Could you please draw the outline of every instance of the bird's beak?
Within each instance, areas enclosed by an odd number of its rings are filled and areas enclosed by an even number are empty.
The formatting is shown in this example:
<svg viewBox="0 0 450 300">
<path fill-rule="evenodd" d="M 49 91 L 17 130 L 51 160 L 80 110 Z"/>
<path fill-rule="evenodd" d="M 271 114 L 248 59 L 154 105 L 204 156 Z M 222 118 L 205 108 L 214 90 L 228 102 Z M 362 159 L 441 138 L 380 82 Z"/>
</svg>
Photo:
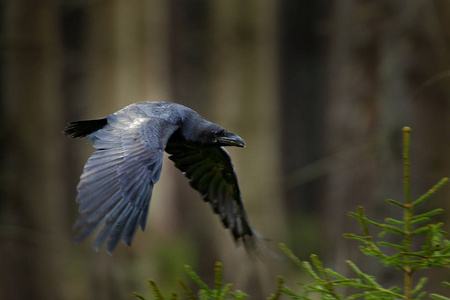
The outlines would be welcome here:
<svg viewBox="0 0 450 300">
<path fill-rule="evenodd" d="M 245 142 L 242 138 L 237 135 L 233 133 L 228 133 L 227 136 L 223 136 L 218 138 L 218 142 L 222 145 L 226 146 L 230 146 L 245 147 L 246 143 Z"/>
</svg>

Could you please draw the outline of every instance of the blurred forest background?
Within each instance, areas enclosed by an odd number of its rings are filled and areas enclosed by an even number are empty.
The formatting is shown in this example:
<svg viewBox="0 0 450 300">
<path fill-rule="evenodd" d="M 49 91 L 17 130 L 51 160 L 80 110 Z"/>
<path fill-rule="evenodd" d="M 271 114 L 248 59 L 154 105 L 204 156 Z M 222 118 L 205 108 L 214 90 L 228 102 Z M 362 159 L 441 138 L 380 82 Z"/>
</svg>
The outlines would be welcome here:
<svg viewBox="0 0 450 300">
<path fill-rule="evenodd" d="M 226 281 L 259 299 L 274 291 L 277 275 L 283 275 L 291 287 L 302 275 L 290 262 L 250 260 L 242 247 L 236 248 L 229 233 L 171 162 L 166 159 L 161 179 L 155 188 L 146 231 L 137 233 L 132 247 L 120 245 L 113 256 L 92 250 L 92 239 L 74 246 L 71 227 L 77 217 L 76 186 L 84 164 L 94 150 L 88 142 L 66 138 L 61 133 L 67 122 L 105 116 L 131 103 L 145 100 L 177 102 L 191 107 L 210 120 L 240 135 L 248 142 L 246 149 L 230 149 L 249 216 L 254 226 L 273 241 L 267 245 L 277 251 L 277 242 L 285 242 L 302 260 L 312 253 L 318 253 L 329 266 L 345 273 L 344 260 L 351 258 L 367 272 L 380 276 L 389 285 L 400 279 L 358 254 L 357 243 L 343 239 L 343 232 L 359 232 L 357 222 L 346 215 L 360 205 L 365 206 L 370 216 L 378 220 L 400 212 L 387 208 L 384 198 L 402 200 L 401 145 L 401 127 L 412 126 L 412 171 L 413 195 L 419 196 L 441 178 L 450 174 L 450 2 L 445 0 L 367 0 L 363 1 L 271 0 L 131 0 L 2 0 L 0 4 L 1 61 L 0 88 L 0 298 L 8 299 L 131 299 L 131 291 L 146 292 L 146 278 L 156 279 L 165 293 L 178 289 L 176 277 L 186 278 L 182 265 L 189 264 L 209 283 L 213 282 L 213 265 L 217 260 L 224 263 Z M 446 187 L 427 205 L 447 209 L 443 218 L 448 232 L 450 221 L 450 188 Z M 430 280 L 429 289 L 444 293 L 436 280 Z M 440 279 L 449 275 L 438 271 L 426 275 Z"/>
</svg>

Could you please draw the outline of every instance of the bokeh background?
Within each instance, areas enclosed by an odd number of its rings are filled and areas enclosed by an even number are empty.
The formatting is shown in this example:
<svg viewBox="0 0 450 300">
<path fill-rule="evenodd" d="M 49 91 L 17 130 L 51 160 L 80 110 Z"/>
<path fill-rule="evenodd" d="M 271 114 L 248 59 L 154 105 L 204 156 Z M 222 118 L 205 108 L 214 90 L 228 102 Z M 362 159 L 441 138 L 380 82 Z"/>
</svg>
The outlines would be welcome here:
<svg viewBox="0 0 450 300">
<path fill-rule="evenodd" d="M 177 102 L 191 107 L 210 120 L 243 137 L 247 143 L 246 149 L 230 149 L 249 216 L 255 228 L 273 240 L 267 246 L 278 252 L 277 242 L 285 242 L 302 260 L 312 253 L 319 254 L 328 266 L 348 273 L 344 260 L 351 258 L 367 272 L 380 276 L 386 284 L 398 284 L 399 273 L 390 273 L 358 254 L 357 243 L 343 239 L 343 232 L 359 232 L 357 222 L 346 215 L 360 205 L 365 206 L 370 217 L 381 221 L 385 216 L 400 217 L 398 210 L 389 208 L 383 199 L 402 199 L 401 127 L 412 126 L 412 193 L 418 197 L 442 177 L 450 175 L 450 2 L 445 0 L 364 0 L 319 1 L 315 0 L 168 0 L 2 0 L 0 4 L 1 77 L 0 84 L 0 299 L 132 299 L 131 292 L 136 291 L 148 296 L 146 278 L 155 279 L 164 293 L 180 291 L 175 278 L 187 279 L 182 266 L 189 263 L 208 283 L 213 283 L 213 266 L 216 261 L 224 262 L 226 280 L 259 300 L 275 290 L 277 275 L 283 275 L 291 288 L 304 276 L 288 261 L 250 260 L 242 247 L 235 247 L 230 235 L 177 169 L 166 158 L 161 180 L 155 187 L 146 232 L 138 232 L 131 248 L 121 244 L 112 257 L 103 250 L 97 253 L 91 247 L 92 239 L 74 246 L 71 227 L 77 217 L 76 186 L 84 164 L 94 150 L 88 142 L 66 138 L 61 133 L 67 122 L 105 116 L 131 103 L 145 100 Z M 427 205 L 447 209 L 441 219 L 450 223 L 450 190 L 447 186 Z M 437 282 L 450 274 L 440 270 L 430 273 L 429 290 L 445 293 Z"/>
</svg>

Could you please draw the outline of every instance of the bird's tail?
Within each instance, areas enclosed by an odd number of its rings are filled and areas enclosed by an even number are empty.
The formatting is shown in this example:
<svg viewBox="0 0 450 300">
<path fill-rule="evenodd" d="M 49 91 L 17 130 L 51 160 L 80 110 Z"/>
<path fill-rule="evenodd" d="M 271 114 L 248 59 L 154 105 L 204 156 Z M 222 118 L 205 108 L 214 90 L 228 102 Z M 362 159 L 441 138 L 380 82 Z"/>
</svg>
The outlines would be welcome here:
<svg viewBox="0 0 450 300">
<path fill-rule="evenodd" d="M 107 118 L 101 118 L 103 119 L 85 120 L 81 121 L 77 121 L 69 123 L 67 127 L 64 129 L 63 133 L 73 138 L 76 138 L 85 137 L 90 134 L 98 130 L 103 128 L 107 123 Z"/>
</svg>

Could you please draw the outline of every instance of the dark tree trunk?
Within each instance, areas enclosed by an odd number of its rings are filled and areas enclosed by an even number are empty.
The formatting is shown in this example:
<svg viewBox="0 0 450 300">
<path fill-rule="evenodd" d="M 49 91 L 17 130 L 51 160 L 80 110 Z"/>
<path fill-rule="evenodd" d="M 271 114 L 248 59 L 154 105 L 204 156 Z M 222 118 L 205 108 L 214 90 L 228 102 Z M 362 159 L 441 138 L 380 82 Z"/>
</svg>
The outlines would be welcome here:
<svg viewBox="0 0 450 300">
<path fill-rule="evenodd" d="M 60 129 L 61 123 L 61 107 L 58 71 L 60 60 L 59 35 L 58 28 L 59 12 L 57 4 L 19 1 L 9 1 L 2 4 L 3 12 L 2 76 L 3 80 L 2 85 L 2 144 L 3 152 L 1 174 L 2 181 L 1 200 L 1 216 L 2 230 L 0 252 L 1 261 L 0 272 L 0 293 L 4 299 L 36 299 L 63 298 L 66 261 L 65 256 L 68 240 L 64 237 L 67 230 L 64 183 L 60 175 L 62 170 Z"/>
</svg>

